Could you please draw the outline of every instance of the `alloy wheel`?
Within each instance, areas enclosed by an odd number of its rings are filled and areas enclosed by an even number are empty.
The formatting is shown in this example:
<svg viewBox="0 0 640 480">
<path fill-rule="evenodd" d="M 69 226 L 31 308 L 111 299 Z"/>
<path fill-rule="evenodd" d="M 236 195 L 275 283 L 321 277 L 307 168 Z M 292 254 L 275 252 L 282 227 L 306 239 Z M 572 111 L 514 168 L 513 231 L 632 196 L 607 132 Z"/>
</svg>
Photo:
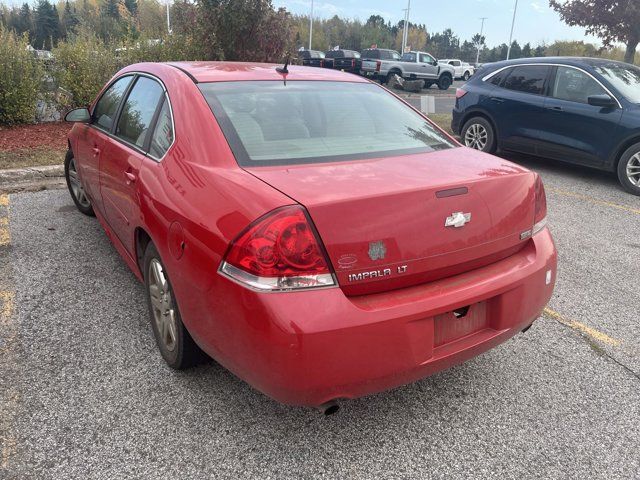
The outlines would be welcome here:
<svg viewBox="0 0 640 480">
<path fill-rule="evenodd" d="M 72 158 L 69 163 L 68 174 L 72 192 L 78 203 L 84 208 L 89 208 L 91 205 L 77 172 L 74 159 Z"/>
<path fill-rule="evenodd" d="M 177 338 L 177 329 L 176 314 L 171 293 L 167 279 L 162 265 L 158 259 L 154 258 L 149 262 L 148 285 L 153 315 L 156 328 L 159 339 L 167 350 L 172 352 L 176 348 Z"/>
<path fill-rule="evenodd" d="M 640 152 L 634 155 L 627 163 L 626 172 L 628 178 L 632 185 L 637 186 L 635 187 L 640 187 Z"/>
<path fill-rule="evenodd" d="M 473 148 L 479 150 L 483 150 L 486 146 L 488 138 L 488 133 L 484 126 L 480 124 L 471 124 L 465 134 L 464 140 L 467 147 Z"/>
</svg>

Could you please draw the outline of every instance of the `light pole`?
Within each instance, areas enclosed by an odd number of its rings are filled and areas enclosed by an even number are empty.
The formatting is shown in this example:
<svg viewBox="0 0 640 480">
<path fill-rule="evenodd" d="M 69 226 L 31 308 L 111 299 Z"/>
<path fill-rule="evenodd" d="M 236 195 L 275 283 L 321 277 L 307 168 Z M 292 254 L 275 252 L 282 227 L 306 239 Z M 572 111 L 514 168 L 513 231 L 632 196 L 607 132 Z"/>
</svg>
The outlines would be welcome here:
<svg viewBox="0 0 640 480">
<path fill-rule="evenodd" d="M 512 40 L 515 22 L 517 9 L 518 5 L 518 0 L 515 0 L 515 3 L 513 16 L 512 20 L 511 31 L 509 39 L 508 50 L 506 59 L 509 60 L 512 43 Z"/>
<path fill-rule="evenodd" d="M 402 46 L 402 50 L 401 54 L 404 54 L 406 49 L 408 37 L 408 30 L 409 26 L 408 25 L 409 21 L 410 9 L 410 0 L 408 0 L 407 7 L 405 11 L 405 17 L 403 35 Z"/>
<path fill-rule="evenodd" d="M 166 12 L 167 28 L 168 34 L 171 34 L 172 33 L 171 29 L 170 18 L 170 0 L 167 0 L 166 7 Z"/>
<path fill-rule="evenodd" d="M 312 44 L 313 24 L 313 16 L 314 2 L 315 1 L 311 0 L 311 4 L 310 23 L 310 27 L 309 46 L 309 50 L 313 49 L 312 48 Z"/>
<path fill-rule="evenodd" d="M 481 17 L 481 22 L 480 41 L 482 40 L 483 28 L 485 20 L 489 17 Z M 480 62 L 479 61 L 480 49 L 482 44 L 480 43 L 477 50 L 476 65 Z"/>
</svg>

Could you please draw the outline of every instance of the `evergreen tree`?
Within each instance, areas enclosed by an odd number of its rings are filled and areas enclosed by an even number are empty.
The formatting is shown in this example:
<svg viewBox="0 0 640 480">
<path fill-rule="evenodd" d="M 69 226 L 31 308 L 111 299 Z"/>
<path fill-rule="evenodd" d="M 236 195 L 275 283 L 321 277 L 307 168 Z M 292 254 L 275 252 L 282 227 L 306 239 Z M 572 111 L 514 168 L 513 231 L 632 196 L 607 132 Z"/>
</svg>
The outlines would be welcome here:
<svg viewBox="0 0 640 480">
<path fill-rule="evenodd" d="M 32 13 L 28 3 L 24 3 L 20 9 L 19 13 L 17 17 L 17 23 L 13 26 L 18 34 L 22 34 L 25 32 L 29 32 L 30 39 L 32 39 L 33 21 Z"/>
<path fill-rule="evenodd" d="M 125 6 L 130 13 L 135 16 L 138 10 L 138 5 L 137 0 L 124 0 L 124 2 Z"/>
<path fill-rule="evenodd" d="M 79 22 L 75 8 L 72 9 L 68 0 L 66 0 L 64 9 L 63 24 L 63 28 L 65 37 L 76 33 Z"/>
<path fill-rule="evenodd" d="M 60 37 L 60 25 L 57 10 L 48 0 L 39 0 L 35 10 L 34 21 L 34 46 L 39 49 L 49 50 L 56 44 Z"/>
</svg>

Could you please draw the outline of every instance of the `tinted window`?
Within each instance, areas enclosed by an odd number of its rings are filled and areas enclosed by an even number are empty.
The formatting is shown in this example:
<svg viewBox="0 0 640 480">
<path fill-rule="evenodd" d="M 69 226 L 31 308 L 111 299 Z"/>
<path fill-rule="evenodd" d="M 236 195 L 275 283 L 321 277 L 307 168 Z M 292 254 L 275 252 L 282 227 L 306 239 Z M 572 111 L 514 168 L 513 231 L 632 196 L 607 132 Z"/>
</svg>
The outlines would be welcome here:
<svg viewBox="0 0 640 480">
<path fill-rule="evenodd" d="M 583 103 L 588 103 L 588 97 L 592 95 L 601 95 L 607 93 L 594 79 L 582 71 L 572 68 L 558 66 L 552 92 L 552 96 L 559 99 Z"/>
<path fill-rule="evenodd" d="M 143 147 L 150 124 L 159 102 L 163 95 L 163 91 L 159 83 L 147 77 L 139 77 L 130 92 L 120 115 L 115 135 L 141 148 Z"/>
<path fill-rule="evenodd" d="M 416 54 L 414 53 L 406 53 L 401 56 L 402 61 L 411 62 L 416 62 Z"/>
<path fill-rule="evenodd" d="M 118 107 L 127 88 L 133 77 L 127 76 L 119 79 L 110 87 L 105 92 L 95 106 L 92 116 L 92 123 L 105 130 L 111 130 Z"/>
<path fill-rule="evenodd" d="M 325 57 L 328 58 L 341 58 L 343 57 L 343 53 L 341 50 L 337 50 L 335 51 L 330 51 L 326 52 Z"/>
<path fill-rule="evenodd" d="M 536 65 L 534 66 L 521 66 L 513 68 L 513 69 L 507 78 L 503 86 L 508 89 L 533 94 L 542 94 L 544 91 L 544 87 L 549 67 L 541 65 Z"/>
<path fill-rule="evenodd" d="M 494 85 L 499 86 L 507 76 L 508 76 L 512 69 L 506 69 L 497 73 L 491 77 L 488 81 Z M 477 72 L 480 73 L 482 72 Z"/>
<path fill-rule="evenodd" d="M 595 71 L 604 77 L 609 83 L 632 103 L 640 104 L 640 68 L 632 65 L 613 62 L 609 64 L 599 65 L 594 67 Z"/>
<path fill-rule="evenodd" d="M 152 156 L 158 159 L 162 158 L 173 142 L 174 134 L 170 108 L 169 103 L 165 98 L 161 109 L 158 118 L 151 140 L 149 152 Z"/>
<path fill-rule="evenodd" d="M 255 81 L 205 83 L 198 84 L 224 132 L 238 162 L 242 165 L 262 165 L 296 163 L 316 163 L 352 159 L 363 159 L 405 154 L 429 152 L 453 147 L 452 143 L 429 124 L 424 118 L 384 89 L 369 83 L 294 81 Z"/>
<path fill-rule="evenodd" d="M 364 50 L 362 53 L 362 57 L 364 58 L 371 59 L 377 59 L 384 58 L 384 52 L 379 50 L 369 49 L 368 50 Z"/>
<path fill-rule="evenodd" d="M 389 57 L 394 60 L 400 60 L 400 54 L 395 51 L 391 51 L 386 53 L 391 56 Z"/>
</svg>

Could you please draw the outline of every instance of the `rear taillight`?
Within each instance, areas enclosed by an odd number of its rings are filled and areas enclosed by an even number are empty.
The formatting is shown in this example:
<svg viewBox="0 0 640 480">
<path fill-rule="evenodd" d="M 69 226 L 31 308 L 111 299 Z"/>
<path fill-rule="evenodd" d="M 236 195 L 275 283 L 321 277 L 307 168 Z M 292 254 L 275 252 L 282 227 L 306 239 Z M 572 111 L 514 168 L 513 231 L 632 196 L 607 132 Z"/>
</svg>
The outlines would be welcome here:
<svg viewBox="0 0 640 480">
<path fill-rule="evenodd" d="M 355 59 L 352 59 L 351 63 L 351 67 L 354 68 L 355 68 Z"/>
<path fill-rule="evenodd" d="M 455 96 L 456 96 L 456 99 L 463 98 L 461 97 L 465 96 L 468 92 L 462 88 L 457 88 Z"/>
<path fill-rule="evenodd" d="M 546 225 L 547 207 L 545 189 L 541 177 L 536 174 L 535 185 L 535 211 L 534 224 L 532 232 L 532 236 L 544 229 Z"/>
<path fill-rule="evenodd" d="M 272 291 L 292 290 L 333 286 L 335 282 L 319 240 L 305 211 L 300 206 L 288 206 L 276 210 L 262 217 L 253 223 L 235 240 L 231 244 L 219 271 L 240 283 L 259 290 Z"/>
<path fill-rule="evenodd" d="M 380 72 L 381 68 L 381 61 L 376 61 L 376 72 Z"/>
<path fill-rule="evenodd" d="M 324 65 L 324 60 L 321 60 L 320 63 L 320 67 L 322 67 L 323 69 Z"/>
</svg>

